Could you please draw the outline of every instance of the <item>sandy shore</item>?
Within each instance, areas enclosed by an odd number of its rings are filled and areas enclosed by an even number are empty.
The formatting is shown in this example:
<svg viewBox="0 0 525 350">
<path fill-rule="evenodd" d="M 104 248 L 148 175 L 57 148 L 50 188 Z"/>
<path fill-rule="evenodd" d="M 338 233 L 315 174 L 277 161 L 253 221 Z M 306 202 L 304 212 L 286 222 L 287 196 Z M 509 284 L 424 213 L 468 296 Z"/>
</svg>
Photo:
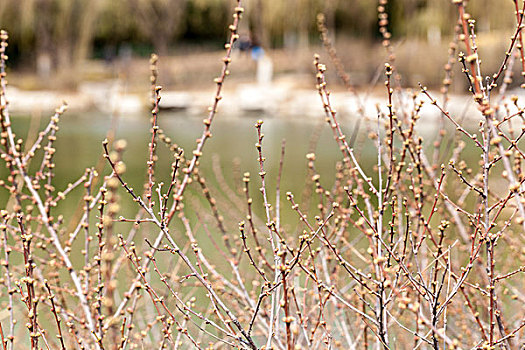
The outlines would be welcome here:
<svg viewBox="0 0 525 350">
<path fill-rule="evenodd" d="M 35 112 L 50 113 L 63 102 L 68 103 L 70 113 L 96 111 L 109 114 L 118 113 L 124 117 L 128 115 L 148 115 L 149 97 L 147 91 L 140 93 L 127 93 L 125 87 L 117 81 L 105 81 L 94 83 L 85 83 L 79 86 L 78 91 L 73 93 L 64 93 L 49 91 L 24 91 L 12 87 L 8 88 L 8 98 L 11 113 L 15 115 L 30 114 Z M 322 118 L 324 114 L 320 99 L 314 87 L 310 89 L 302 89 L 285 81 L 264 84 L 252 84 L 242 83 L 224 89 L 219 111 L 222 117 L 233 118 L 256 114 L 272 117 L 301 120 Z M 374 93 L 361 92 L 358 96 L 349 92 L 335 92 L 331 94 L 331 101 L 342 118 L 352 118 L 361 115 L 358 111 L 362 107 L 367 117 L 375 118 L 378 109 L 387 113 L 387 97 L 376 90 Z M 215 93 L 213 89 L 192 91 L 162 91 L 160 107 L 187 116 L 204 117 Z M 451 95 L 447 109 L 460 120 L 475 121 L 481 117 L 470 95 Z M 422 120 L 418 123 L 420 127 L 433 129 L 441 115 L 438 109 L 430 104 L 427 96 L 419 95 L 418 99 L 424 102 L 420 115 Z M 396 97 L 395 104 L 399 114 L 410 114 L 414 109 L 412 91 L 408 90 Z M 433 96 L 439 100 L 442 95 L 434 91 Z"/>
</svg>

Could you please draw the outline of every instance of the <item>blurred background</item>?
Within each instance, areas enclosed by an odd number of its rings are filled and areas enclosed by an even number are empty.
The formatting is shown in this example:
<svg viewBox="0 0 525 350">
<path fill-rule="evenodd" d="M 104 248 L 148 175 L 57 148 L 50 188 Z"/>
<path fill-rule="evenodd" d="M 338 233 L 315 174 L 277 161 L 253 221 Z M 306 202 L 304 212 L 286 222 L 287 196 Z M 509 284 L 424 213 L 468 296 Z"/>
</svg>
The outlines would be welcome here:
<svg viewBox="0 0 525 350">
<path fill-rule="evenodd" d="M 131 91 L 146 88 L 148 69 L 147 58 L 153 51 L 161 55 L 161 82 L 168 88 L 198 89 L 209 83 L 220 65 L 217 58 L 226 38 L 234 1 L 223 0 L 0 0 L 0 27 L 10 32 L 10 69 L 18 73 L 10 76 L 13 85 L 26 90 L 51 89 L 76 90 L 82 81 L 98 81 L 117 78 L 124 80 Z M 386 58 L 378 31 L 377 0 L 247 0 L 242 3 L 247 10 L 241 26 L 241 33 L 250 37 L 251 43 L 261 47 L 272 62 L 273 77 L 278 78 L 283 75 L 311 73 L 311 53 L 322 51 L 315 19 L 318 13 L 324 13 L 327 25 L 341 57 L 356 86 L 366 86 Z M 450 0 L 390 0 L 387 9 L 390 18 L 389 29 L 392 33 L 398 57 L 397 68 L 406 78 L 404 84 L 411 85 L 421 81 L 430 86 L 439 86 L 444 73 L 437 69 L 447 61 L 447 48 L 452 36 L 457 16 L 457 10 Z M 476 20 L 479 42 L 487 71 L 498 65 L 502 58 L 492 52 L 503 53 L 515 24 L 513 1 L 478 0 L 468 4 L 468 10 Z M 233 80 L 248 81 L 252 80 L 256 69 L 252 56 L 235 64 Z M 305 82 L 296 76 L 297 84 Z M 465 87 L 461 85 L 455 88 L 459 91 Z"/>
</svg>

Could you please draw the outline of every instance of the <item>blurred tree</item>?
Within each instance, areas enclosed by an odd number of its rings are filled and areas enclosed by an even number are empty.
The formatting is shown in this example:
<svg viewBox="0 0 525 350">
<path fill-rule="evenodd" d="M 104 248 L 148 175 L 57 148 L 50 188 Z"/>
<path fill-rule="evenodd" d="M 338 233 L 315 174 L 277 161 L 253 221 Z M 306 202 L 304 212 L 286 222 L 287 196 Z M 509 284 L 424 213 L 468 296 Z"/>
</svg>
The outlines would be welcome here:
<svg viewBox="0 0 525 350">
<path fill-rule="evenodd" d="M 457 8 L 449 1 L 421 0 L 390 0 L 388 10 L 390 17 L 391 30 L 394 36 L 401 37 L 428 37 L 430 31 L 438 30 L 444 34 L 451 34 L 454 30 L 455 20 L 457 17 Z M 515 25 L 515 20 L 512 1 L 476 0 L 478 1 L 465 1 L 467 10 L 476 21 L 476 32 L 479 33 L 496 30 L 509 29 Z"/>
<path fill-rule="evenodd" d="M 159 54 L 166 54 L 172 40 L 182 38 L 194 46 L 205 44 L 222 45 L 234 0 L 0 0 L 0 25 L 11 33 L 9 53 L 23 63 L 31 62 L 44 76 L 56 69 L 70 70 L 90 56 L 95 39 L 98 50 L 112 47 L 113 51 L 125 42 L 136 49 L 140 45 L 151 43 Z M 317 37 L 316 14 L 324 11 L 332 35 L 351 36 L 372 40 L 377 33 L 377 0 L 244 0 L 246 15 L 242 30 L 248 26 L 264 47 L 292 47 L 307 46 L 310 40 Z M 429 32 L 447 34 L 453 31 L 457 10 L 450 0 L 389 0 L 390 29 L 396 38 L 430 38 Z M 501 30 L 510 30 L 515 24 L 512 8 L 512 1 L 477 0 L 468 2 L 467 9 L 475 19 L 478 32 Z"/>
<path fill-rule="evenodd" d="M 470 1 L 467 7 L 468 10 L 476 21 L 476 27 L 478 31 L 488 31 L 499 30 L 507 28 L 514 28 L 516 18 L 514 14 L 514 5 L 513 1 L 476 0 L 477 1 Z"/>
<path fill-rule="evenodd" d="M 101 0 L 91 0 L 89 1 L 80 1 L 75 8 L 76 11 L 72 17 L 78 19 L 78 27 L 73 54 L 73 61 L 76 65 L 81 62 L 91 55 L 92 43 L 94 32 L 95 21 L 97 20 L 100 8 Z M 72 0 L 61 0 L 69 3 Z"/>
<path fill-rule="evenodd" d="M 130 0 L 129 3 L 139 24 L 138 28 L 153 44 L 158 55 L 167 55 L 170 41 L 178 34 L 180 34 L 182 29 L 181 22 L 186 6 L 187 0 Z"/>
<path fill-rule="evenodd" d="M 52 46 L 53 43 L 52 38 L 53 17 L 52 15 L 51 0 L 38 0 L 35 2 L 26 2 L 31 8 L 31 13 L 38 13 L 34 20 L 35 29 L 34 31 L 35 35 L 36 51 L 35 49 L 36 57 L 36 64 L 37 74 L 42 78 L 46 79 L 50 77 L 53 64 L 53 52 L 56 52 Z"/>
<path fill-rule="evenodd" d="M 315 1 L 309 0 L 299 0 L 298 6 L 294 12 L 296 14 L 295 21 L 295 25 L 297 29 L 298 35 L 298 44 L 299 48 L 304 49 L 308 48 L 309 44 L 309 27 L 312 23 L 316 23 L 312 21 L 315 17 L 311 11 L 318 12 L 313 7 Z"/>
<path fill-rule="evenodd" d="M 218 0 L 190 0 L 188 4 L 184 20 L 185 27 L 184 30 L 184 39 L 194 43 L 197 39 L 199 43 L 206 42 L 207 44 L 216 42 L 221 48 L 228 34 L 227 27 L 231 20 L 232 7 L 234 3 L 230 1 Z M 241 21 L 241 27 L 247 25 L 247 20 Z"/>
<path fill-rule="evenodd" d="M 335 16 L 335 27 L 339 33 L 349 36 L 357 36 L 361 38 L 370 39 L 377 34 L 377 1 L 373 1 L 373 6 L 371 0 L 364 0 L 346 1 L 336 1 Z"/>
<path fill-rule="evenodd" d="M 264 8 L 263 25 L 268 33 L 272 46 L 283 46 L 289 48 L 306 47 L 308 46 L 310 35 L 317 35 L 316 22 L 316 15 L 323 10 L 324 1 L 320 0 L 290 0 L 286 1 L 274 0 L 266 0 Z"/>
<path fill-rule="evenodd" d="M 67 70 L 80 64 L 91 55 L 95 24 L 97 20 L 101 6 L 101 0 L 92 0 L 88 1 L 76 0 L 53 0 L 53 12 L 51 15 L 54 21 L 51 31 L 56 47 L 54 47 L 56 54 L 56 63 L 59 69 Z"/>
<path fill-rule="evenodd" d="M 7 7 L 9 3 L 8 1 L 4 1 L 0 2 L 0 18 L 3 18 L 5 11 L 6 13 Z"/>
<path fill-rule="evenodd" d="M 137 27 L 138 25 L 133 12 L 129 4 L 128 0 L 103 0 L 96 28 L 95 38 L 100 41 L 114 45 L 124 41 L 131 41 L 136 38 L 141 36 Z"/>
<path fill-rule="evenodd" d="M 84 1 L 80 0 L 24 0 L 16 1 L 2 0 L 0 15 L 0 20 L 7 18 L 7 23 L 13 14 L 18 21 L 11 22 L 7 27 L 13 33 L 15 44 L 19 46 L 21 51 L 25 52 L 24 57 L 33 59 L 38 73 L 43 77 L 47 77 L 54 69 L 67 70 L 77 65 L 90 56 L 95 21 L 98 17 L 101 0 Z M 28 53 L 34 53 L 32 57 L 25 57 Z"/>
<path fill-rule="evenodd" d="M 264 19 L 266 16 L 265 6 L 262 0 L 248 0 L 247 4 L 248 12 L 248 20 L 249 30 L 251 34 L 253 44 L 264 47 L 269 47 L 269 33 L 266 26 L 264 24 Z"/>
</svg>

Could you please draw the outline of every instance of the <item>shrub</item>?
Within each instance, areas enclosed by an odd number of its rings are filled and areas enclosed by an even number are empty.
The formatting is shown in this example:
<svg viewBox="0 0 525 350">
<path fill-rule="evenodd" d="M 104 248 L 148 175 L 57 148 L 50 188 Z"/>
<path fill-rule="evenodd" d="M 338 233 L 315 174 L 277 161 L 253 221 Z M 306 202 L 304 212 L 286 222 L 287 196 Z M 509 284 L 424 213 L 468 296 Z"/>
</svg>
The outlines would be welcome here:
<svg viewBox="0 0 525 350">
<path fill-rule="evenodd" d="M 461 0 L 456 0 L 459 22 L 444 71 L 443 98 L 440 102 L 422 84 L 415 94 L 402 89 L 389 34 L 385 0 L 378 1 L 380 32 L 389 57 L 384 69 L 386 101 L 370 116 L 364 98 L 353 89 L 331 43 L 321 16 L 319 22 L 322 39 L 341 79 L 359 101 L 358 116 L 376 147 L 377 158 L 374 168 L 363 166 L 362 144 L 346 138 L 331 100 L 325 66 L 317 54 L 314 59 L 319 96 L 340 157 L 333 179 L 316 167 L 316 153 L 307 154 L 308 182 L 302 194 L 281 191 L 284 156 L 279 160 L 276 173 L 267 173 L 262 120 L 255 124 L 258 175 L 243 174 L 241 195 L 230 189 L 224 182 L 210 186 L 199 166 L 221 98 L 243 9 L 238 1 L 220 76 L 215 79 L 216 92 L 194 151 L 187 155 L 168 138 L 159 123 L 158 106 L 162 90 L 157 84 L 156 56 L 152 56 L 152 118 L 144 189 L 134 190 L 127 183 L 123 156 L 125 141 L 104 140 L 103 149 L 109 169 L 87 169 L 84 175 L 61 192 L 53 187 L 55 143 L 59 120 L 67 106 L 61 106 L 31 146 L 12 131 L 6 93 L 6 61 L 7 33 L 2 31 L 0 52 L 1 154 L 9 173 L 0 183 L 10 196 L 1 211 L 2 278 L 0 331 L 3 348 L 153 348 L 242 348 L 250 349 L 341 348 L 438 348 L 516 349 L 524 346 L 525 199 L 523 185 L 521 138 L 525 134 L 523 108 L 518 97 L 507 95 L 515 59 L 525 65 L 522 33 L 524 12 L 516 5 L 516 29 L 497 73 L 484 79 L 475 38 L 475 25 Z M 468 82 L 473 101 L 478 107 L 479 130 L 475 133 L 466 126 L 462 117 L 448 112 L 448 91 L 456 56 Z M 55 208 L 58 202 L 67 201 L 73 191 L 83 191 L 83 214 L 69 222 Z M 425 110 L 424 105 L 431 105 L 440 121 L 429 143 L 421 137 L 416 127 Z M 167 182 L 160 182 L 156 169 L 161 145 L 166 143 L 172 154 L 172 171 Z M 188 185 L 201 189 L 197 212 L 186 196 Z M 121 216 L 126 202 L 135 202 L 136 216 Z M 295 223 L 283 222 L 285 212 L 294 212 Z M 277 178 L 275 188 L 270 188 L 269 177 Z"/>
</svg>

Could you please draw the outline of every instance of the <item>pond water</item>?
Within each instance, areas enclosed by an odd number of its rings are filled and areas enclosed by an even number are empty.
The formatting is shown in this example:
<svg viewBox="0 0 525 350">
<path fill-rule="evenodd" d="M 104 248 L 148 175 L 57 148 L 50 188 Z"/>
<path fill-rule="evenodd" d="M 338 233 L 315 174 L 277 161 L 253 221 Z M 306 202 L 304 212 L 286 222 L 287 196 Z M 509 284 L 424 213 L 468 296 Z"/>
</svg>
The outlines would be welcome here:
<svg viewBox="0 0 525 350">
<path fill-rule="evenodd" d="M 317 154 L 316 167 L 322 175 L 321 182 L 329 189 L 333 183 L 336 162 L 342 159 L 330 129 L 320 114 L 318 121 L 309 119 L 302 121 L 297 118 L 289 120 L 253 114 L 240 118 L 219 115 L 212 126 L 213 137 L 206 143 L 200 169 L 209 182 L 215 183 L 218 163 L 230 188 L 239 188 L 241 178 L 232 174 L 248 171 L 252 174 L 253 184 L 259 186 L 257 155 L 255 145 L 257 138 L 255 124 L 258 119 L 264 120 L 263 129 L 264 134 L 263 147 L 269 192 L 273 196 L 279 164 L 282 141 L 286 140 L 283 175 L 281 185 L 283 196 L 288 190 L 298 195 L 303 191 L 307 172 L 306 154 L 313 151 Z M 128 147 L 123 156 L 126 166 L 125 181 L 135 188 L 140 188 L 146 177 L 146 163 L 148 156 L 148 148 L 150 123 L 148 115 L 122 116 L 112 121 L 111 117 L 101 112 L 95 112 L 84 114 L 71 114 L 67 112 L 61 118 L 57 135 L 55 160 L 56 166 L 53 184 L 57 190 L 64 190 L 68 183 L 75 181 L 89 167 L 96 167 L 102 153 L 102 143 L 112 126 L 116 126 L 115 139 L 126 139 Z M 184 149 L 187 156 L 195 148 L 195 138 L 200 137 L 203 129 L 202 119 L 177 113 L 162 111 L 159 116 L 159 123 L 167 136 Z M 13 128 L 18 137 L 34 139 L 34 132 L 39 124 L 41 129 L 48 123 L 48 117 L 13 116 Z M 159 145 L 159 160 L 156 173 L 159 179 L 168 182 L 172 158 L 164 145 Z M 358 147 L 361 159 L 371 171 L 372 164 L 376 161 L 376 149 L 366 137 L 360 137 Z M 344 131 L 349 135 L 353 134 L 356 122 L 344 122 Z M 4 202 L 8 192 L 2 189 L 0 195 L 0 200 Z M 83 190 L 78 190 L 72 194 L 80 199 Z M 1 178 L 5 178 L 6 170 L 4 166 L 0 170 Z M 104 175 L 109 173 L 109 167 L 105 166 Z M 57 210 L 69 210 L 59 206 Z"/>
</svg>

